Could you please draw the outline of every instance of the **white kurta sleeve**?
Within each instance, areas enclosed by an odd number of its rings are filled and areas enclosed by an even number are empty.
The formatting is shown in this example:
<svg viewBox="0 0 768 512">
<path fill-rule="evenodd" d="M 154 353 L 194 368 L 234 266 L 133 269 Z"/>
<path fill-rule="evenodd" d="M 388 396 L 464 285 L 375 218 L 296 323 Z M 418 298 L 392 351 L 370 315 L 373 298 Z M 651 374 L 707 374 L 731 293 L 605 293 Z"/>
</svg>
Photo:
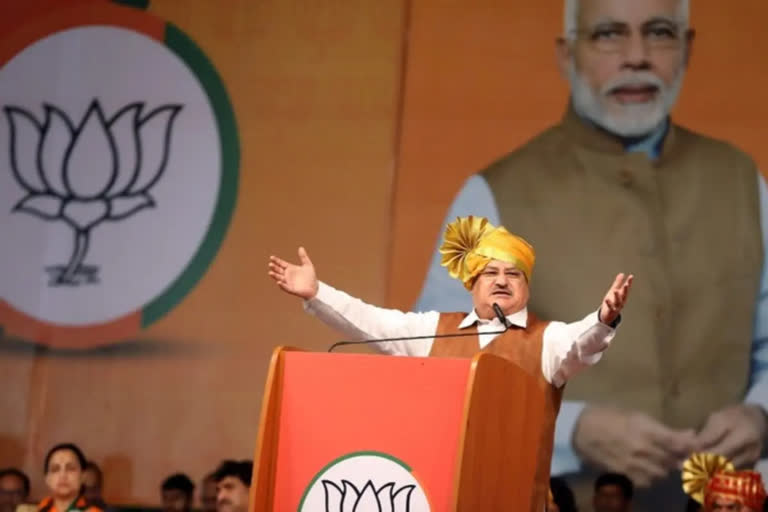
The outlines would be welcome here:
<svg viewBox="0 0 768 512">
<path fill-rule="evenodd" d="M 304 302 L 304 309 L 327 325 L 337 330 L 351 340 L 356 340 L 418 336 L 430 336 L 436 333 L 440 313 L 434 311 L 421 313 L 405 312 L 373 306 L 321 282 L 315 297 Z M 396 342 L 375 343 L 372 345 L 382 352 L 394 355 L 427 356 L 431 350 L 433 338 L 421 340 L 411 340 Z"/>
<path fill-rule="evenodd" d="M 598 362 L 602 356 L 603 351 L 609 346 L 615 334 L 615 329 L 599 321 L 597 312 L 593 312 L 580 321 L 572 323 L 556 322 L 551 322 L 544 331 L 542 351 L 542 371 L 547 381 L 558 387 L 564 385 L 566 381 L 585 368 Z"/>
</svg>

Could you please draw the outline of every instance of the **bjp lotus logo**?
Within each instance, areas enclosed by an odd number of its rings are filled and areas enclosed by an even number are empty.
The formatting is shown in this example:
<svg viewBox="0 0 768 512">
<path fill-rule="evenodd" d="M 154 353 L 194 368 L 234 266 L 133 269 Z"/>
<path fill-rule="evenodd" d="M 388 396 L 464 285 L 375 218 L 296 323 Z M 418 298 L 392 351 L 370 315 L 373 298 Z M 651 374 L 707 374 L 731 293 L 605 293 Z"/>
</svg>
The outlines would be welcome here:
<svg viewBox="0 0 768 512">
<path fill-rule="evenodd" d="M 416 485 L 405 485 L 395 491 L 395 482 L 390 482 L 383 485 L 377 490 L 369 479 L 360 491 L 350 482 L 343 479 L 340 485 L 328 480 L 323 480 L 322 483 L 325 489 L 326 505 L 325 512 L 352 512 L 375 511 L 407 512 L 411 510 L 411 495 Z"/>
<path fill-rule="evenodd" d="M 140 339 L 144 330 L 176 308 L 207 273 L 224 242 L 235 209 L 239 186 L 240 147 L 238 126 L 225 81 L 192 36 L 147 10 L 120 2 L 100 1 L 81 3 L 51 1 L 45 9 L 32 9 L 13 27 L 22 27 L 0 43 L 0 231 L 5 242 L 0 263 L 0 329 L 9 337 L 63 349 L 86 349 Z"/>
<path fill-rule="evenodd" d="M 173 123 L 182 106 L 178 105 L 163 105 L 144 114 L 144 103 L 129 104 L 108 117 L 97 100 L 93 100 L 81 120 L 74 122 L 63 110 L 51 105 L 44 105 L 45 117 L 41 122 L 25 109 L 14 106 L 4 107 L 10 130 L 10 165 L 14 178 L 27 193 L 13 208 L 14 212 L 34 215 L 45 221 L 66 223 L 72 230 L 74 241 L 72 255 L 66 263 L 48 267 L 51 285 L 75 285 L 98 282 L 98 267 L 85 263 L 94 228 L 108 222 L 122 221 L 145 209 L 156 206 L 150 191 L 161 178 L 167 164 Z"/>
<path fill-rule="evenodd" d="M 430 512 L 432 509 L 424 489 L 407 464 L 391 455 L 379 452 L 366 451 L 351 453 L 340 457 L 325 465 L 309 482 L 301 498 L 298 508 L 298 512 Z"/>
</svg>

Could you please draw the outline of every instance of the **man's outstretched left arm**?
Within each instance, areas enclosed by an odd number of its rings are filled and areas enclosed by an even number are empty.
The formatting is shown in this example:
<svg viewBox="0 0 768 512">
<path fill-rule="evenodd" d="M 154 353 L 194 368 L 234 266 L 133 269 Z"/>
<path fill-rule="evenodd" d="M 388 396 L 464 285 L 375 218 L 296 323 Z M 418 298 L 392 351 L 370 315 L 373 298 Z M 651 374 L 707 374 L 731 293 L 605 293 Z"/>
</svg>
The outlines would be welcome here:
<svg viewBox="0 0 768 512">
<path fill-rule="evenodd" d="M 615 329 L 620 321 L 620 314 L 626 302 L 633 279 L 633 275 L 618 274 L 605 296 L 599 309 L 577 322 L 568 324 L 561 322 L 553 322 L 545 329 L 542 351 L 542 371 L 547 381 L 558 387 L 564 385 L 566 381 L 584 368 L 596 363 L 602 357 L 602 353 L 609 345 L 615 334 Z"/>
</svg>

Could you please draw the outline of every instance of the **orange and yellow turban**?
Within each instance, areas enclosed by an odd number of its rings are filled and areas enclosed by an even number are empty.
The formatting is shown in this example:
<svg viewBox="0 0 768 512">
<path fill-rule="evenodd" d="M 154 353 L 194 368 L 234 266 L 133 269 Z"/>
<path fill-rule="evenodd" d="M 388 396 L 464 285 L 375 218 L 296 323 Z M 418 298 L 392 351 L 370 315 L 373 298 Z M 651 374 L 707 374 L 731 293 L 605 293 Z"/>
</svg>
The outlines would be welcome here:
<svg viewBox="0 0 768 512">
<path fill-rule="evenodd" d="M 766 499 L 766 492 L 759 472 L 744 470 L 735 472 L 733 464 L 722 456 L 706 453 L 695 453 L 685 461 L 682 474 L 683 490 L 695 500 L 705 506 L 705 510 L 709 510 L 716 498 L 726 498 L 755 510 L 763 510 L 763 506 Z"/>
<path fill-rule="evenodd" d="M 447 268 L 450 276 L 463 282 L 467 290 L 471 289 L 476 278 L 492 259 L 513 264 L 530 280 L 535 262 L 535 253 L 533 247 L 522 238 L 510 233 L 503 227 L 494 227 L 486 218 L 469 216 L 459 218 L 447 226 L 442 244 L 439 250 L 442 256 L 441 265 Z"/>
</svg>

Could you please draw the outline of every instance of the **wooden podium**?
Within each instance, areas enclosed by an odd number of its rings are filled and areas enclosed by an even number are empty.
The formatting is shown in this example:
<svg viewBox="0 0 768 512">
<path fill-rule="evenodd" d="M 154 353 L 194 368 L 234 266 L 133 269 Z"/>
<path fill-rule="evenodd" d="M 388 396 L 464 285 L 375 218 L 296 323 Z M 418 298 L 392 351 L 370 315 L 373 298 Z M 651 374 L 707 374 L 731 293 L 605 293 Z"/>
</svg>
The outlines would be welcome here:
<svg viewBox="0 0 768 512">
<path fill-rule="evenodd" d="M 255 455 L 250 512 L 315 510 L 321 512 L 380 510 L 430 510 L 434 512 L 530 511 L 537 457 L 541 440 L 540 429 L 544 400 L 536 380 L 505 359 L 482 353 L 470 359 L 396 357 L 380 355 L 312 353 L 279 347 L 273 352 L 264 395 Z"/>
</svg>

